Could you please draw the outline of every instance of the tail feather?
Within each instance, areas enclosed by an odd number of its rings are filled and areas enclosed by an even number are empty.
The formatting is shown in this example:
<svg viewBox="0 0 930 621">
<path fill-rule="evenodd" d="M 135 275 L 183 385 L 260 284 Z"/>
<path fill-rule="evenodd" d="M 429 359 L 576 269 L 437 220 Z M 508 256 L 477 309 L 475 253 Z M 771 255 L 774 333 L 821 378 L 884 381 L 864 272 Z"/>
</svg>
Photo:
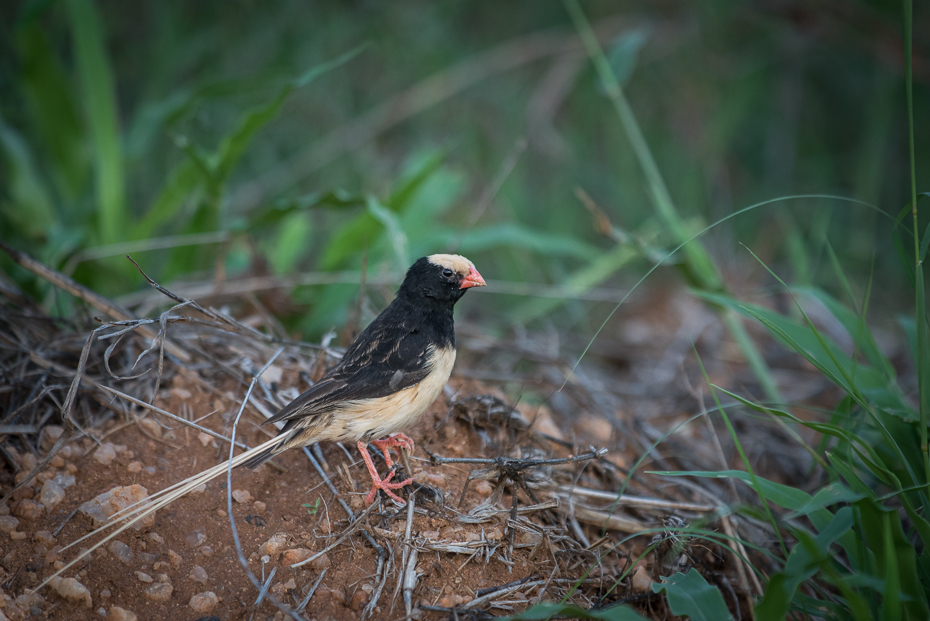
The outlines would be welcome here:
<svg viewBox="0 0 930 621">
<path fill-rule="evenodd" d="M 242 453 L 225 462 L 214 466 L 166 488 L 122 510 L 110 517 L 107 523 L 64 547 L 63 551 L 103 532 L 112 527 L 119 526 L 113 532 L 93 545 L 40 584 L 35 590 L 37 591 L 91 553 L 117 536 L 140 520 L 167 506 L 202 485 L 225 473 L 230 467 L 235 468 L 258 460 L 255 465 L 262 463 L 273 455 L 275 449 L 286 436 L 277 436 L 267 442 Z"/>
</svg>

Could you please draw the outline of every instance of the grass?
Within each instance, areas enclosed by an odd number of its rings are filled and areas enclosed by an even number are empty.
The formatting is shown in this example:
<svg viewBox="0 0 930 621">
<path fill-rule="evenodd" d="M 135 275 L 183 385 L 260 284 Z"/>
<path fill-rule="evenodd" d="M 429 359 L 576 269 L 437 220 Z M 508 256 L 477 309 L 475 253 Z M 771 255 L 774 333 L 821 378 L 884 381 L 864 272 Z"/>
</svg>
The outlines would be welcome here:
<svg viewBox="0 0 930 621">
<path fill-rule="evenodd" d="M 780 550 L 756 553 L 777 569 L 753 568 L 766 585 L 754 611 L 760 621 L 802 615 L 844 619 L 927 619 L 930 575 L 928 504 L 930 372 L 923 263 L 930 240 L 918 190 L 927 185 L 927 90 L 912 74 L 913 29 L 927 24 L 927 8 L 889 2 L 849 5 L 840 17 L 828 8 L 797 7 L 801 18 L 731 2 L 633 7 L 618 16 L 611 2 L 515 3 L 496 7 L 415 2 L 350 11 L 339 5 L 319 7 L 309 25 L 300 2 L 278 2 L 262 11 L 223 12 L 216 4 L 114 6 L 88 0 L 22 3 L 4 10 L 2 85 L 10 95 L 0 102 L 0 159 L 6 183 L 0 195 L 0 226 L 4 241 L 109 296 L 146 286 L 122 255 L 130 251 L 160 283 L 306 271 L 400 273 L 416 256 L 451 248 L 464 253 L 499 281 L 557 284 L 574 293 L 641 282 L 655 270 L 673 266 L 700 299 L 717 310 L 756 378 L 751 395 L 708 384 L 744 470 L 661 472 L 668 477 L 724 478 L 750 486 L 757 502 L 731 510 L 769 524 Z M 823 440 L 808 448 L 827 483 L 815 491 L 779 484 L 756 472 L 727 413 L 731 407 L 781 421 L 787 429 L 809 428 Z M 571 299 L 520 300 L 503 294 L 483 311 L 493 330 L 549 325 L 597 338 L 618 309 Z M 794 414 L 756 341 L 759 328 L 812 366 L 844 395 L 826 418 L 809 420 Z M 338 284 L 295 287 L 287 299 L 303 312 L 282 312 L 286 327 L 313 339 L 344 323 L 358 286 Z M 720 593 L 693 570 L 656 583 L 674 614 L 722 619 Z M 910 294 L 912 313 L 901 321 L 915 358 L 917 397 L 878 345 L 872 329 L 888 329 Z M 66 317 L 77 308 L 2 257 L 3 272 Z M 794 303 L 784 312 L 745 301 L 751 294 L 739 275 L 770 284 Z M 823 305 L 854 346 L 851 353 L 808 317 L 804 299 Z M 590 614 L 565 604 L 541 606 L 519 618 L 568 614 L 607 619 L 635 618 L 624 608 Z M 903 25 L 903 70 L 873 51 L 901 43 L 886 33 Z M 699 527 L 688 535 L 726 546 L 736 542 Z M 841 36 L 823 36 L 825 21 Z"/>
</svg>

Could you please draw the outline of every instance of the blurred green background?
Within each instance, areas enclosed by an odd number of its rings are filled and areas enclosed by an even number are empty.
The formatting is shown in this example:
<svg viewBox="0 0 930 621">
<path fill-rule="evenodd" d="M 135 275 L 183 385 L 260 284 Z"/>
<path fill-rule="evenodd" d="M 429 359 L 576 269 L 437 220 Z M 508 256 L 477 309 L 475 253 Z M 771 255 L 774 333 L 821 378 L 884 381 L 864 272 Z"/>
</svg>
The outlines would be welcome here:
<svg viewBox="0 0 930 621">
<path fill-rule="evenodd" d="M 833 288 L 828 243 L 856 281 L 879 273 L 874 286 L 886 304 L 908 303 L 908 283 L 892 241 L 893 219 L 910 198 L 900 4 L 881 1 L 584 2 L 580 4 L 646 141 L 638 146 L 578 35 L 585 28 L 562 2 L 303 2 L 42 1 L 5 3 L 0 10 L 0 163 L 0 227 L 2 239 L 107 296 L 122 297 L 147 286 L 123 256 L 129 252 L 152 277 L 168 286 L 226 278 L 289 276 L 318 284 L 288 288 L 289 302 L 273 310 L 306 339 L 342 324 L 364 268 L 369 283 L 389 282 L 419 255 L 452 250 L 468 255 L 498 291 L 481 304 L 503 325 L 546 319 L 590 333 L 636 280 L 659 258 L 702 228 L 756 202 L 800 194 L 837 195 L 870 204 L 813 197 L 772 202 L 715 227 L 673 258 L 691 283 L 706 290 L 752 288 L 768 282 L 744 243 L 789 282 Z M 918 190 L 927 188 L 930 61 L 930 9 L 921 1 L 915 9 L 914 100 Z M 0 266 L 59 313 L 68 313 L 67 302 L 2 256 Z M 660 183 L 642 165 L 652 158 Z"/>
</svg>

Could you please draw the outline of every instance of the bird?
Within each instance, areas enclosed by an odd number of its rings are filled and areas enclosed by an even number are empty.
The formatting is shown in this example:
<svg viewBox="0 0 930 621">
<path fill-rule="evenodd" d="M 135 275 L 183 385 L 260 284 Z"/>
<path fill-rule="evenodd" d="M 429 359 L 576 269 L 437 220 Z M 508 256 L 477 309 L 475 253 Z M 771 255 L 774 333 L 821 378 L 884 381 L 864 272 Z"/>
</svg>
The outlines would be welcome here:
<svg viewBox="0 0 930 621">
<path fill-rule="evenodd" d="M 448 381 L 456 358 L 453 307 L 469 288 L 485 286 L 486 282 L 470 261 L 461 255 L 436 254 L 418 259 L 409 269 L 393 301 L 352 343 L 339 363 L 315 384 L 263 423 L 287 422 L 278 434 L 278 442 L 258 452 L 240 465 L 253 469 L 283 451 L 324 441 L 355 441 L 372 479 L 372 486 L 366 498 L 367 505 L 372 502 L 379 489 L 400 503 L 405 502 L 392 491 L 410 484 L 412 479 L 395 482 L 390 448 L 414 450 L 414 442 L 401 431 L 410 427 L 435 400 Z M 383 451 L 388 472 L 383 479 L 379 476 L 367 448 L 369 442 Z"/>
<path fill-rule="evenodd" d="M 449 379 L 456 358 L 453 307 L 469 288 L 487 285 L 471 261 L 460 255 L 436 254 L 418 259 L 408 270 L 394 299 L 351 344 L 340 361 L 311 387 L 268 419 L 267 423 L 286 422 L 275 437 L 232 458 L 166 488 L 111 516 L 107 524 L 69 544 L 67 549 L 111 527 L 118 527 L 44 581 L 37 589 L 47 584 L 83 558 L 134 524 L 231 469 L 242 466 L 253 468 L 288 449 L 326 441 L 355 441 L 372 479 L 372 485 L 365 502 L 371 505 L 379 489 L 401 504 L 406 504 L 394 491 L 410 484 L 414 480 L 395 481 L 390 448 L 414 449 L 414 441 L 401 432 L 410 427 L 437 398 Z M 383 451 L 388 472 L 383 478 L 379 475 L 366 446 L 369 441 Z"/>
</svg>

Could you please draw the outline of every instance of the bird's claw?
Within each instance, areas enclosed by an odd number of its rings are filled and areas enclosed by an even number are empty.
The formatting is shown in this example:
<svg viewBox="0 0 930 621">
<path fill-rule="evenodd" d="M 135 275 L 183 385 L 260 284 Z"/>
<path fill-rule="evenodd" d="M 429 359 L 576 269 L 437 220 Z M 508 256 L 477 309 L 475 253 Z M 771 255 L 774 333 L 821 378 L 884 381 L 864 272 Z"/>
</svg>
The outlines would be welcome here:
<svg viewBox="0 0 930 621">
<path fill-rule="evenodd" d="M 407 503 L 391 490 L 402 488 L 412 483 L 413 479 L 409 478 L 401 482 L 390 482 L 396 471 L 391 469 L 383 479 L 375 479 L 373 476 L 372 487 L 366 498 L 366 504 L 372 503 L 379 489 L 383 490 L 389 497 L 403 505 Z"/>
<path fill-rule="evenodd" d="M 409 452 L 413 452 L 415 448 L 415 443 L 410 437 L 402 433 L 397 434 L 381 440 L 375 440 L 371 443 L 376 445 L 382 451 L 389 447 L 396 447 L 403 448 Z"/>
</svg>

